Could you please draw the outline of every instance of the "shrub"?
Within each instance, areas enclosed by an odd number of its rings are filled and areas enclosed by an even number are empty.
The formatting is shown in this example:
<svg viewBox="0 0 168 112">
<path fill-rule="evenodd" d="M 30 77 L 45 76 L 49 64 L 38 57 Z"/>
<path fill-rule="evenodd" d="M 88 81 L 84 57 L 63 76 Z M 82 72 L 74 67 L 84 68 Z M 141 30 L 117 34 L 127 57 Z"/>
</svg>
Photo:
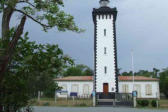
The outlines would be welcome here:
<svg viewBox="0 0 168 112">
<path fill-rule="evenodd" d="M 137 100 L 137 104 L 140 105 L 141 105 L 141 100 Z"/>
<path fill-rule="evenodd" d="M 138 100 L 137 102 L 140 106 L 144 107 L 149 105 L 149 101 L 147 100 Z"/>
<path fill-rule="evenodd" d="M 153 106 L 151 107 L 156 107 L 157 105 L 157 101 L 156 100 L 152 100 L 151 105 Z"/>
<path fill-rule="evenodd" d="M 143 100 L 142 102 L 142 106 L 148 106 L 149 105 L 149 101 L 147 100 Z"/>
</svg>

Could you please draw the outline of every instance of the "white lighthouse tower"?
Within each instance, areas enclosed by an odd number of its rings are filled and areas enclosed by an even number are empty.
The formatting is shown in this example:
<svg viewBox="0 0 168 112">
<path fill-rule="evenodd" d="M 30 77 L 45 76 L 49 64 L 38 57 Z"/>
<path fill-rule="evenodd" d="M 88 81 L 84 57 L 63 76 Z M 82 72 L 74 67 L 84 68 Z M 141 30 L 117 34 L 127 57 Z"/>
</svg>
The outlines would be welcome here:
<svg viewBox="0 0 168 112">
<path fill-rule="evenodd" d="M 101 96 L 105 96 L 109 97 L 113 95 L 111 94 L 118 92 L 118 87 L 117 60 L 116 38 L 116 31 L 115 24 L 117 13 L 117 9 L 115 8 L 111 8 L 108 6 L 109 2 L 109 0 L 100 0 L 100 8 L 95 9 L 95 7 L 93 10 L 92 15 L 93 13 L 94 29 L 94 55 L 95 61 L 94 59 L 95 68 L 94 85 L 96 94 L 99 98 Z"/>
</svg>

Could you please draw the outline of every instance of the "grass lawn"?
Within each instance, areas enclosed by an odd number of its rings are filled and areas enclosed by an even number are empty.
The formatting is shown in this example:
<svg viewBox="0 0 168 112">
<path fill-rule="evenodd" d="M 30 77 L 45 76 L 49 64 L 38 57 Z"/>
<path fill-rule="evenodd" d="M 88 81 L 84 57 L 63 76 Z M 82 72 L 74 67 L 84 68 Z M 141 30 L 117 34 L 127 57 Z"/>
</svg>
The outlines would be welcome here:
<svg viewBox="0 0 168 112">
<path fill-rule="evenodd" d="M 75 99 L 73 102 L 73 99 L 57 99 L 56 104 L 54 98 L 41 98 L 41 100 L 39 101 L 36 99 L 32 99 L 31 102 L 32 106 L 53 106 L 68 107 L 92 107 L 92 99 Z M 167 99 L 163 99 L 159 100 L 159 108 L 162 109 L 168 109 L 168 99 L 166 100 Z M 150 104 L 146 107 L 143 107 L 138 105 L 137 108 L 145 108 L 143 109 L 147 108 L 151 108 L 155 109 L 154 108 L 156 109 L 156 107 L 152 107 L 151 103 L 148 103 Z M 149 101 L 151 102 L 150 99 Z"/>
<path fill-rule="evenodd" d="M 34 106 L 59 106 L 74 107 L 91 107 L 92 105 L 92 99 L 75 99 L 73 102 L 73 99 L 57 99 L 56 104 L 54 98 L 41 98 L 41 100 L 39 101 L 36 99 L 31 100 L 31 104 Z"/>
<path fill-rule="evenodd" d="M 168 108 L 168 99 L 162 99 L 159 101 L 160 107 L 161 108 Z"/>
</svg>

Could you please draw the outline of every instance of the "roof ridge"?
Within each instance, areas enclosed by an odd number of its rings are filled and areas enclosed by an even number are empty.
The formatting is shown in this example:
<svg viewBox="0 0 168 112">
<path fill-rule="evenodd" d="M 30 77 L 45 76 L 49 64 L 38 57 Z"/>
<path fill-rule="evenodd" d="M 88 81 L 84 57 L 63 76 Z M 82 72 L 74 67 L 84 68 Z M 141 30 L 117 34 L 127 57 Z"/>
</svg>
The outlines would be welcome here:
<svg viewBox="0 0 168 112">
<path fill-rule="evenodd" d="M 93 76 L 66 76 L 68 77 L 57 78 L 53 80 L 62 81 L 92 81 L 93 80 Z M 134 78 L 134 80 L 137 81 L 157 81 L 160 79 L 150 77 L 142 76 L 134 76 L 135 80 Z M 133 78 L 133 76 L 119 76 L 118 79 L 119 77 L 119 81 L 128 81 L 133 80 Z"/>
</svg>

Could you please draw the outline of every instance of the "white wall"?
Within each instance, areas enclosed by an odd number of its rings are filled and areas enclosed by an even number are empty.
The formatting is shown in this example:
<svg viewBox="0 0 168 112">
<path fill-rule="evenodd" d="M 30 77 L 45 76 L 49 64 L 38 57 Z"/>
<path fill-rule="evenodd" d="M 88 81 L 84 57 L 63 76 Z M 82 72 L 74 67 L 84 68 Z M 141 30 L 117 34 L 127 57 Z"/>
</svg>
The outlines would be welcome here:
<svg viewBox="0 0 168 112">
<path fill-rule="evenodd" d="M 138 84 L 139 84 L 141 88 L 140 90 L 141 94 L 140 92 L 141 96 L 138 98 L 157 98 L 158 97 L 159 99 L 160 93 L 159 86 L 159 82 L 157 81 L 135 81 L 134 85 L 135 83 L 135 85 Z M 119 84 L 119 92 L 122 93 L 123 93 L 122 86 L 122 85 L 127 84 L 128 85 L 128 89 L 129 93 L 132 93 L 133 89 L 133 82 L 131 81 L 120 81 Z M 146 95 L 146 86 L 147 84 L 151 84 L 152 86 L 152 95 Z"/>
<path fill-rule="evenodd" d="M 135 85 L 138 84 L 141 86 L 141 97 L 139 98 L 156 98 L 158 97 L 159 99 L 160 93 L 159 86 L 159 82 L 157 81 L 135 81 Z M 57 81 L 58 84 L 61 88 L 63 85 L 67 85 L 67 89 L 68 93 L 69 96 L 72 89 L 72 85 L 78 85 L 78 95 L 82 97 L 83 95 L 84 97 L 84 85 L 87 84 L 89 85 L 89 95 L 91 95 L 93 90 L 93 82 L 91 81 Z M 122 86 L 122 85 L 126 84 L 128 85 L 128 89 L 129 93 L 132 93 L 133 88 L 133 84 L 132 81 L 119 81 L 119 93 L 123 93 Z M 148 96 L 150 95 L 146 95 L 146 87 L 144 87 L 148 84 L 151 84 L 152 86 L 152 95 Z M 157 95 L 158 93 L 158 96 Z"/>
<path fill-rule="evenodd" d="M 115 85 L 115 65 L 114 48 L 114 38 L 113 21 L 113 15 L 110 20 L 109 14 L 107 19 L 104 18 L 106 18 L 105 15 L 103 20 L 101 15 L 100 20 L 98 15 L 97 17 L 96 15 L 97 27 L 97 50 L 96 54 L 97 58 L 96 65 L 96 74 L 97 78 L 96 83 L 96 92 L 103 92 L 103 83 L 108 83 L 109 85 L 109 92 L 113 92 L 117 91 L 115 89 L 116 88 Z M 104 47 L 108 48 L 107 49 L 107 53 L 105 56 L 104 51 Z M 107 66 L 107 74 L 104 73 L 104 67 Z M 104 36 L 104 29 L 106 29 L 106 36 Z M 112 89 L 113 87 L 114 89 L 114 91 L 112 91 Z"/>
<path fill-rule="evenodd" d="M 67 86 L 68 95 L 70 95 L 70 94 L 72 90 L 72 86 L 74 85 L 78 86 L 78 96 L 82 96 L 80 97 L 84 96 L 84 85 L 89 85 L 89 94 L 87 95 L 91 95 L 93 90 L 93 82 L 91 81 L 57 81 L 59 87 L 60 86 L 61 87 L 65 85 Z"/>
</svg>

